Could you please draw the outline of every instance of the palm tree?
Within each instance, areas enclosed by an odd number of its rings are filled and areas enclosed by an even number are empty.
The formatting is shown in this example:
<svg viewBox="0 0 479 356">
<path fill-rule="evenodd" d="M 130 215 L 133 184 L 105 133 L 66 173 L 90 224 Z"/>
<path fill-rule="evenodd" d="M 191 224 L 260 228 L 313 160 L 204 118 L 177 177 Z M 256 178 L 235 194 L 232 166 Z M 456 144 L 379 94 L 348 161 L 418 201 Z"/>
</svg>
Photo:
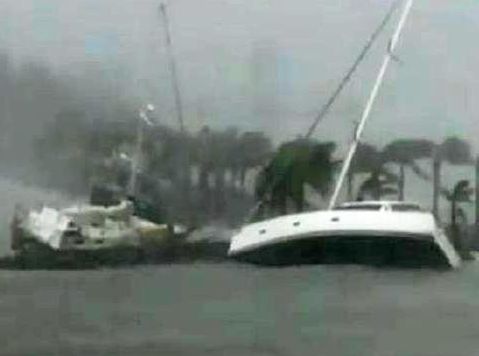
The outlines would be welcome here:
<svg viewBox="0 0 479 356">
<path fill-rule="evenodd" d="M 421 178 L 427 180 L 431 179 L 430 175 L 425 172 L 417 165 L 416 161 L 425 158 L 433 158 L 433 179 L 435 188 L 434 207 L 433 211 L 437 212 L 438 200 L 439 195 L 448 196 L 447 190 L 441 186 L 440 172 L 443 160 L 454 165 L 471 164 L 472 160 L 468 143 L 456 137 L 449 137 L 442 144 L 436 145 L 431 141 L 424 139 L 403 139 L 394 141 L 384 147 L 380 153 L 372 145 L 362 144 L 359 149 L 352 166 L 352 174 L 370 172 L 370 176 L 361 185 L 360 192 L 365 192 L 377 198 L 384 194 L 394 194 L 395 191 L 390 184 L 397 182 L 397 192 L 399 200 L 404 200 L 405 176 L 405 171 L 408 167 Z M 383 166 L 389 163 L 394 163 L 399 165 L 399 175 L 398 179 Z"/>
<path fill-rule="evenodd" d="M 434 149 L 434 143 L 431 141 L 423 139 L 403 139 L 394 141 L 387 145 L 385 147 L 382 151 L 383 160 L 387 162 L 391 162 L 399 165 L 398 197 L 400 201 L 404 200 L 405 176 L 405 168 L 408 167 L 415 166 L 415 161 L 424 158 L 430 158 Z"/>
<path fill-rule="evenodd" d="M 198 165 L 199 177 L 198 185 L 199 189 L 202 194 L 207 195 L 209 191 L 209 177 L 212 170 L 213 163 L 212 160 L 212 136 L 210 128 L 208 126 L 204 126 L 199 133 L 197 137 L 196 144 L 197 148 L 195 157 Z"/>
<path fill-rule="evenodd" d="M 466 165 L 471 164 L 473 160 L 471 153 L 471 148 L 469 143 L 463 139 L 456 137 L 447 137 L 444 141 L 439 147 L 439 154 L 441 159 L 453 165 Z"/>
<path fill-rule="evenodd" d="M 262 132 L 245 132 L 238 138 L 236 152 L 236 159 L 232 162 L 234 162 L 233 176 L 235 181 L 239 180 L 240 189 L 244 189 L 245 185 L 245 180 L 248 170 L 262 166 L 272 154 L 272 145 L 270 139 Z"/>
<path fill-rule="evenodd" d="M 475 175 L 475 220 L 476 232 L 476 236 L 479 236 L 479 155 L 477 158 L 476 156 Z"/>
<path fill-rule="evenodd" d="M 473 161 L 471 153 L 471 148 L 468 142 L 457 137 L 448 137 L 439 145 L 435 147 L 433 159 L 433 179 L 434 183 L 433 204 L 433 212 L 437 218 L 439 215 L 439 196 L 441 193 L 441 173 L 442 163 L 446 162 L 452 165 L 468 165 L 473 164 Z"/>
<path fill-rule="evenodd" d="M 189 154 L 192 149 L 191 137 L 176 130 L 164 126 L 160 126 L 150 131 L 150 137 L 147 141 L 148 148 L 147 151 L 151 153 L 148 155 L 150 168 L 155 175 L 170 180 L 179 191 L 190 186 L 191 176 L 190 167 L 184 165 L 184 155 Z"/>
<path fill-rule="evenodd" d="M 224 210 L 226 202 L 225 198 L 226 190 L 226 175 L 228 171 L 234 171 L 234 158 L 239 154 L 236 151 L 238 131 L 234 128 L 230 128 L 223 131 L 216 132 L 212 135 L 210 157 L 215 189 L 213 197 L 214 214 L 219 214 Z"/>
<path fill-rule="evenodd" d="M 364 143 L 360 143 L 352 162 L 348 175 L 348 200 L 354 200 L 354 194 L 355 178 L 357 174 L 370 174 L 371 182 L 365 186 L 367 191 L 370 187 L 374 185 L 375 176 L 380 175 L 383 170 L 383 165 L 381 155 L 377 148 L 370 144 Z"/>
<path fill-rule="evenodd" d="M 469 251 L 467 237 L 467 228 L 466 217 L 463 209 L 458 206 L 459 203 L 471 203 L 471 197 L 473 189 L 470 186 L 470 182 L 467 180 L 461 180 L 455 184 L 455 185 L 448 195 L 448 199 L 451 206 L 451 220 L 450 231 L 453 242 L 456 248 L 464 259 L 471 259 L 473 258 Z"/>
<path fill-rule="evenodd" d="M 321 143 L 314 141 L 302 139 L 296 140 L 283 144 L 278 150 L 272 161 L 261 171 L 257 178 L 256 185 L 256 195 L 258 200 L 266 200 L 266 205 L 274 213 L 286 214 L 288 210 L 288 200 L 291 200 L 294 204 L 296 212 L 304 210 L 304 185 L 308 184 L 318 191 L 320 195 L 324 196 L 328 194 L 332 185 L 334 172 L 338 162 L 333 162 L 332 155 L 335 149 L 335 144 L 331 142 Z"/>
<path fill-rule="evenodd" d="M 398 181 L 397 175 L 389 171 L 387 164 L 387 158 L 383 151 L 379 151 L 375 146 L 362 142 L 359 146 L 353 159 L 351 167 L 348 173 L 348 200 L 354 200 L 353 188 L 356 174 L 367 174 L 366 178 L 361 184 L 358 190 L 358 198 L 363 196 L 368 195 L 375 199 L 379 200 L 384 195 L 397 194 L 398 189 L 394 188 Z"/>
<path fill-rule="evenodd" d="M 371 172 L 369 176 L 361 185 L 359 189 L 359 193 L 361 197 L 365 195 L 369 195 L 376 200 L 380 200 L 384 195 L 388 195 L 397 194 L 398 190 L 396 187 L 398 180 L 393 174 L 389 173 L 385 173 L 385 171 L 376 170 Z"/>
</svg>

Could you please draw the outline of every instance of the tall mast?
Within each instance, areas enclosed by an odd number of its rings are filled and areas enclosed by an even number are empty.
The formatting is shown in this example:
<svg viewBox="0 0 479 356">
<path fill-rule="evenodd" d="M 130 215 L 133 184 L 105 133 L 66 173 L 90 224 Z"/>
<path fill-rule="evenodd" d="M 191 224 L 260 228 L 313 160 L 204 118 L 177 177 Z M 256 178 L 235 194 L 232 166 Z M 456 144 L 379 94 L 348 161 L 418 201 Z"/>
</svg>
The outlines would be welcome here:
<svg viewBox="0 0 479 356">
<path fill-rule="evenodd" d="M 373 45 L 388 23 L 393 14 L 397 9 L 402 0 L 395 0 L 382 20 L 371 35 L 352 65 L 332 93 L 315 118 L 304 137 L 306 139 L 310 139 L 320 123 L 323 120 L 339 97 L 342 91 L 353 77 L 353 75 L 359 67 L 362 62 L 366 57 Z M 277 182 L 281 179 L 282 175 L 275 178 L 268 188 L 262 195 L 259 202 L 252 208 L 248 216 L 252 216 L 261 206 L 264 202 L 266 196 L 270 193 Z"/>
<path fill-rule="evenodd" d="M 131 171 L 130 178 L 128 186 L 128 191 L 129 195 L 134 196 L 137 194 L 138 178 L 140 167 L 142 163 L 142 152 L 144 143 L 145 135 L 145 125 L 153 126 L 153 124 L 148 117 L 148 113 L 153 112 L 155 106 L 149 104 L 144 108 L 139 109 L 139 115 L 137 123 L 136 143 L 135 147 L 135 151 L 132 157 L 131 166 Z"/>
<path fill-rule="evenodd" d="M 404 8 L 397 26 L 392 36 L 388 45 L 387 51 L 384 57 L 383 62 L 363 112 L 352 143 L 350 149 L 344 162 L 333 194 L 328 207 L 331 210 L 335 206 L 345 178 L 349 170 L 353 158 L 361 139 L 362 134 L 381 86 L 386 72 L 391 60 L 394 59 L 394 51 L 398 42 L 399 38 L 412 6 L 414 0 L 406 0 Z"/>
<path fill-rule="evenodd" d="M 165 3 L 161 3 L 159 7 L 160 14 L 163 18 L 163 22 L 166 42 L 169 68 L 170 71 L 174 96 L 176 112 L 181 134 L 182 134 L 184 140 L 187 140 L 186 133 L 184 124 L 183 107 L 182 99 L 179 87 L 179 82 L 177 72 L 176 61 L 174 53 L 170 28 L 170 24 L 167 11 L 167 7 Z M 189 182 L 189 157 L 184 147 L 179 153 L 180 163 L 180 175 L 183 186 L 183 190 L 186 195 L 183 200 L 187 202 L 190 200 L 188 192 L 190 183 Z M 186 148 L 186 142 L 182 145 Z"/>
<path fill-rule="evenodd" d="M 169 64 L 169 68 L 171 76 L 175 100 L 175 104 L 176 112 L 181 132 L 185 132 L 184 124 L 182 99 L 180 93 L 176 66 L 176 62 L 173 51 L 169 20 L 165 3 L 161 3 L 159 7 L 160 13 L 163 18 L 163 22 L 165 33 Z"/>
</svg>

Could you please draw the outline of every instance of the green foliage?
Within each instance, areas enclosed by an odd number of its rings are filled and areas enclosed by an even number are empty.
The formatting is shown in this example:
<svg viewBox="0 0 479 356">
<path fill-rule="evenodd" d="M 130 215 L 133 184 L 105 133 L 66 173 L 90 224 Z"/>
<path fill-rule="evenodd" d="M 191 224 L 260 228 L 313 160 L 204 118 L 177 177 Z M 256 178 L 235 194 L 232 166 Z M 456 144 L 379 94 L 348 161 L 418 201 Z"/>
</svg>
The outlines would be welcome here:
<svg viewBox="0 0 479 356">
<path fill-rule="evenodd" d="M 335 144 L 331 142 L 321 143 L 310 140 L 299 139 L 284 144 L 279 148 L 276 154 L 269 164 L 258 174 L 256 185 L 256 195 L 259 200 L 266 198 L 269 202 L 269 207 L 275 212 L 285 213 L 287 209 L 287 200 L 290 199 L 295 203 L 297 210 L 301 211 L 304 207 L 304 185 L 308 184 L 315 188 L 320 194 L 324 196 L 328 194 L 332 185 L 337 162 L 333 162 L 332 155 L 335 149 Z"/>
<path fill-rule="evenodd" d="M 457 137 L 450 137 L 446 138 L 442 144 L 438 146 L 438 152 L 441 160 L 449 163 L 455 165 L 464 165 L 473 164 L 473 159 L 472 157 L 470 144 L 464 140 Z"/>
<path fill-rule="evenodd" d="M 396 140 L 385 146 L 381 152 L 383 161 L 392 162 L 399 164 L 409 164 L 414 161 L 419 159 L 432 157 L 435 145 L 433 142 L 425 139 L 403 139 L 399 140 Z"/>
<path fill-rule="evenodd" d="M 351 172 L 356 173 L 368 173 L 382 170 L 383 164 L 383 159 L 381 153 L 375 146 L 365 143 L 359 143 L 355 156 L 353 158 L 351 165 Z"/>
<path fill-rule="evenodd" d="M 365 181 L 361 185 L 359 189 L 360 196 L 363 196 L 365 194 L 371 195 L 374 199 L 379 200 L 382 196 L 387 195 L 398 195 L 398 190 L 396 187 L 398 180 L 393 175 L 389 176 L 380 171 L 373 171 Z"/>
<path fill-rule="evenodd" d="M 449 192 L 449 197 L 448 197 L 450 201 L 461 202 L 471 202 L 471 197 L 473 193 L 473 189 L 470 186 L 470 182 L 467 180 L 460 180 L 454 187 L 450 193 Z"/>
<path fill-rule="evenodd" d="M 352 168 L 352 174 L 370 172 L 370 176 L 364 181 L 359 190 L 361 194 L 366 193 L 371 195 L 376 198 L 380 198 L 384 194 L 394 194 L 398 193 L 403 198 L 405 185 L 403 173 L 399 178 L 384 167 L 391 162 L 400 165 L 402 171 L 407 166 L 421 178 L 429 180 L 431 176 L 426 173 L 416 164 L 416 160 L 427 158 L 432 158 L 450 163 L 455 165 L 472 164 L 471 148 L 469 144 L 462 139 L 455 137 L 448 137 L 440 144 L 436 144 L 430 140 L 422 139 L 402 139 L 393 141 L 387 145 L 380 151 L 373 146 L 366 144 L 361 144 L 353 161 Z M 392 187 L 397 183 L 398 189 Z M 446 191 L 442 187 L 441 192 Z"/>
<path fill-rule="evenodd" d="M 388 170 L 386 166 L 387 162 L 385 154 L 372 145 L 361 142 L 352 161 L 350 173 L 350 184 L 353 184 L 354 175 L 361 173 L 367 173 L 368 177 L 363 181 L 359 188 L 359 196 L 368 195 L 372 196 L 375 199 L 380 199 L 382 195 L 397 194 L 397 190 L 392 185 L 398 182 L 397 176 Z"/>
</svg>

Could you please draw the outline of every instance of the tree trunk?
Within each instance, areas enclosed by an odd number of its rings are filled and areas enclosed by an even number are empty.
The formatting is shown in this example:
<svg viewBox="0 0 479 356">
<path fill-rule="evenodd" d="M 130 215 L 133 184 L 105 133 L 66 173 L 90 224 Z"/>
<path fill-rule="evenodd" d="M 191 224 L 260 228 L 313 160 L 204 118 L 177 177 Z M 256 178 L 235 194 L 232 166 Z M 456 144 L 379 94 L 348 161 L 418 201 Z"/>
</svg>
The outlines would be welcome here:
<svg viewBox="0 0 479 356">
<path fill-rule="evenodd" d="M 398 186 L 398 200 L 400 201 L 404 201 L 404 197 L 405 181 L 405 165 L 403 164 L 400 165 L 400 170 Z"/>
<path fill-rule="evenodd" d="M 215 212 L 216 216 L 220 216 L 224 211 L 225 205 L 225 173 L 224 169 L 220 168 L 218 168 L 215 173 L 215 191 L 214 195 L 215 207 Z"/>
<path fill-rule="evenodd" d="M 439 200 L 440 196 L 441 176 L 441 161 L 440 156 L 436 155 L 433 159 L 433 202 L 432 211 L 435 217 L 439 220 Z"/>
<path fill-rule="evenodd" d="M 451 225 L 454 227 L 458 226 L 457 225 L 457 210 L 456 197 L 453 195 L 451 198 Z"/>
<path fill-rule="evenodd" d="M 245 181 L 247 169 L 246 167 L 241 167 L 239 173 L 240 177 L 240 188 L 243 192 L 244 191 L 245 185 Z"/>
<path fill-rule="evenodd" d="M 183 171 L 183 182 L 185 189 L 189 192 L 192 186 L 192 167 L 190 164 L 190 163 L 189 160 L 185 161 Z"/>
<path fill-rule="evenodd" d="M 475 178 L 476 182 L 475 193 L 475 220 L 476 230 L 476 234 L 479 233 L 479 155 L 476 160 L 476 167 Z"/>
<path fill-rule="evenodd" d="M 373 198 L 376 200 L 381 200 L 381 184 L 380 177 L 379 173 L 374 173 L 373 178 L 373 190 L 372 188 Z"/>
<path fill-rule="evenodd" d="M 274 214 L 286 215 L 287 211 L 287 192 L 284 186 L 282 185 L 273 190 L 272 195 L 272 209 Z"/>
<path fill-rule="evenodd" d="M 302 212 L 304 209 L 304 185 L 301 181 L 298 186 L 298 187 L 295 188 L 294 200 L 296 207 L 296 211 L 298 212 Z"/>
<path fill-rule="evenodd" d="M 202 193 L 206 193 L 209 189 L 209 181 L 208 176 L 209 178 L 209 173 L 208 169 L 204 166 L 201 166 L 199 170 L 200 170 L 199 175 L 199 181 L 198 183 L 199 189 Z"/>
<path fill-rule="evenodd" d="M 230 170 L 231 175 L 230 178 L 230 185 L 231 189 L 236 190 L 238 181 L 239 171 L 237 167 L 236 166 L 232 166 Z"/>
<path fill-rule="evenodd" d="M 347 197 L 348 201 L 353 201 L 354 199 L 353 194 L 354 196 L 353 188 L 354 190 L 354 174 L 351 169 L 348 171 L 347 180 Z"/>
</svg>

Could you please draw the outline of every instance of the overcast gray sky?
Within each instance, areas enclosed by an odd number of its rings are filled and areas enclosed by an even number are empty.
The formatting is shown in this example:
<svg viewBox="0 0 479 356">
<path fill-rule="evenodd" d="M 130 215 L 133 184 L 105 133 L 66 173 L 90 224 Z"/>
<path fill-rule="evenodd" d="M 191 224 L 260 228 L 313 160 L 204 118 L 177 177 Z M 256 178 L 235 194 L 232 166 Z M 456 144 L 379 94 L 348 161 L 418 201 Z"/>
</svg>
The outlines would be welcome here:
<svg viewBox="0 0 479 356">
<path fill-rule="evenodd" d="M 168 5 L 182 91 L 186 109 L 185 122 L 190 129 L 195 130 L 205 123 L 223 127 L 233 124 L 245 129 L 263 129 L 278 139 L 288 139 L 305 132 L 315 114 L 389 8 L 390 0 L 171 0 Z M 96 74 L 109 83 L 109 87 L 127 94 L 137 103 L 151 101 L 157 104 L 159 118 L 174 125 L 172 94 L 166 59 L 162 23 L 158 15 L 159 0 L 1 0 L 0 48 L 5 49 L 18 64 L 31 58 L 46 63 L 56 72 L 87 78 L 95 67 Z M 365 134 L 368 141 L 382 143 L 404 136 L 427 137 L 439 140 L 445 136 L 455 134 L 467 137 L 478 147 L 479 121 L 479 101 L 475 100 L 479 87 L 479 47 L 475 42 L 479 33 L 479 2 L 474 0 L 416 0 L 397 52 L 405 64 L 392 66 Z M 316 136 L 339 139 L 343 143 L 350 137 L 354 121 L 358 119 L 377 70 L 393 24 L 391 24 L 353 80 Z"/>
</svg>

